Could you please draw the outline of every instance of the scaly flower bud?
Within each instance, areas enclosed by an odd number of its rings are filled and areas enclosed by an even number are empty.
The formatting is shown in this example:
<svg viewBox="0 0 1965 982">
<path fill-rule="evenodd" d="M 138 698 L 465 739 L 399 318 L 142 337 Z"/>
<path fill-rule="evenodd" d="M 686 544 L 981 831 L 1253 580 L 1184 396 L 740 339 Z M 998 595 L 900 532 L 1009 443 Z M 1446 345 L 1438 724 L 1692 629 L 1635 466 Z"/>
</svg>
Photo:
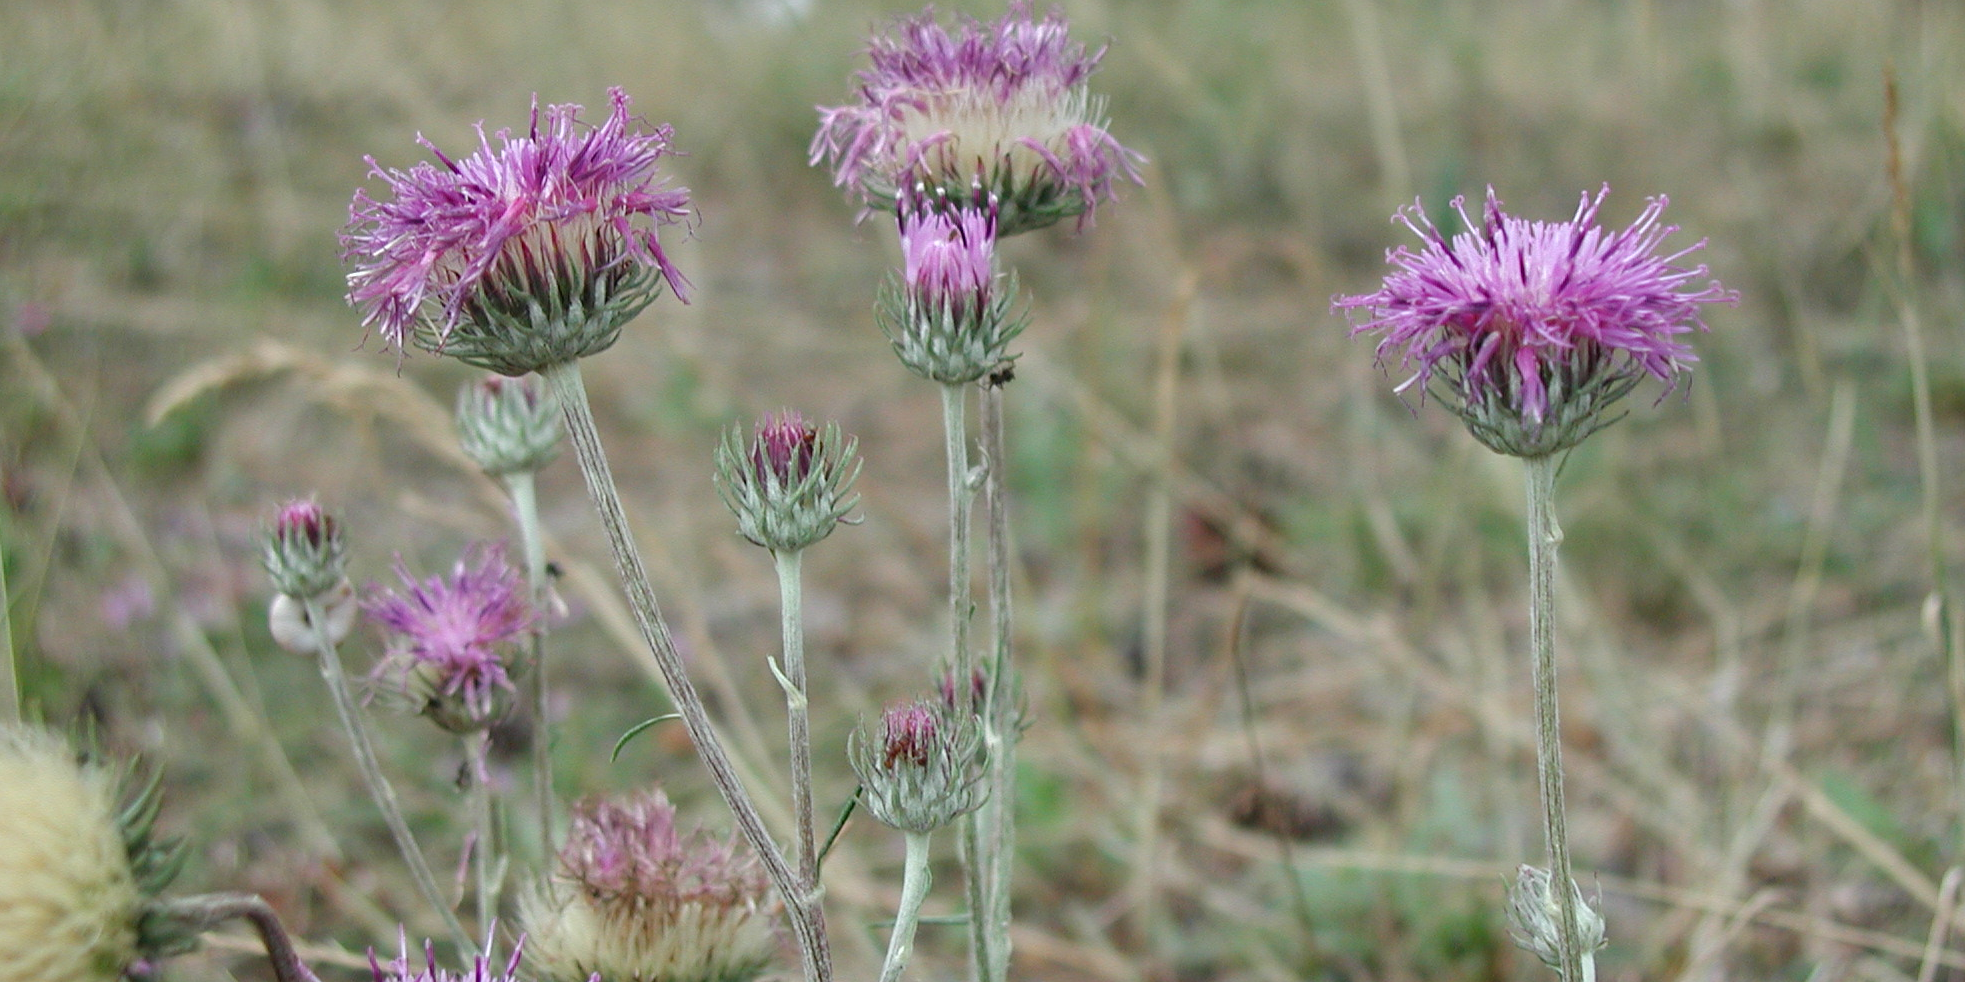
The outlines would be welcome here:
<svg viewBox="0 0 1965 982">
<path fill-rule="evenodd" d="M 493 374 L 461 389 L 455 411 L 462 449 L 490 476 L 499 477 L 514 473 L 539 471 L 556 457 L 564 430 L 558 400 L 545 388 L 536 374 L 513 379 Z"/>
<path fill-rule="evenodd" d="M 322 596 L 343 583 L 346 563 L 344 544 L 338 522 L 311 499 L 295 499 L 280 509 L 266 537 L 262 552 L 262 562 L 276 590 L 283 595 L 303 600 Z"/>
<path fill-rule="evenodd" d="M 863 787 L 861 802 L 881 823 L 905 832 L 926 833 L 940 828 L 981 805 L 987 790 L 982 783 L 982 732 L 974 714 L 951 712 L 936 699 L 890 706 L 882 715 L 877 731 L 864 726 L 849 735 L 848 758 Z"/>
<path fill-rule="evenodd" d="M 937 192 L 905 193 L 896 211 L 903 254 L 903 267 L 898 277 L 889 281 L 876 306 L 876 318 L 905 367 L 931 381 L 958 385 L 976 381 L 1013 360 L 1006 347 L 1027 325 L 1027 318 L 1014 315 L 1013 307 L 1018 291 L 1014 275 L 1000 278 L 995 269 L 996 203 L 988 200 L 943 208 L 932 203 Z"/>
<path fill-rule="evenodd" d="M 740 854 L 734 840 L 718 841 L 700 833 L 685 835 L 676 828 L 674 808 L 659 789 L 624 798 L 589 800 L 578 806 L 554 875 L 522 899 L 521 916 L 531 941 L 525 964 L 543 982 L 586 982 L 596 974 L 607 982 L 750 982 L 769 968 L 776 946 L 772 926 L 775 913 L 767 899 L 768 883 L 754 859 Z"/>
<path fill-rule="evenodd" d="M 1561 969 L 1561 912 L 1551 874 L 1544 869 L 1523 865 L 1519 868 L 1517 881 L 1510 886 L 1508 915 L 1512 936 L 1518 946 L 1533 953 L 1546 965 Z M 1601 916 L 1587 904 L 1579 887 L 1572 880 L 1576 935 L 1581 954 L 1587 959 L 1606 944 L 1605 925 Z"/>
<path fill-rule="evenodd" d="M 370 157 L 371 174 L 390 186 L 383 201 L 357 190 L 341 240 L 349 272 L 347 300 L 362 313 L 364 326 L 379 328 L 386 346 L 405 351 L 410 343 L 504 375 L 516 376 L 602 351 L 613 344 L 622 326 L 656 298 L 665 284 L 685 301 L 687 284 L 657 239 L 660 227 L 686 220 L 690 213 L 687 191 L 667 188 L 657 163 L 671 152 L 667 125 L 648 133 L 630 133 L 629 97 L 619 88 L 609 90 L 613 109 L 597 126 L 582 123 L 578 105 L 534 106 L 530 131 L 517 139 L 501 129 L 495 149 L 479 127 L 480 149 L 459 162 L 421 141 L 440 163 L 420 163 L 405 171 L 384 169 Z"/>
<path fill-rule="evenodd" d="M 843 437 L 836 423 L 816 429 L 797 413 L 789 410 L 765 416 L 757 425 L 747 449 L 740 425 L 727 429 L 714 454 L 717 491 L 738 520 L 739 533 L 752 542 L 778 552 L 796 552 L 825 538 L 859 502 L 852 490 L 862 463 L 855 455 L 857 440 Z"/>
<path fill-rule="evenodd" d="M 418 582 L 398 559 L 395 571 L 404 584 L 404 592 L 374 590 L 365 605 L 368 614 L 392 634 L 388 654 L 376 670 L 377 677 L 390 680 L 439 726 L 457 733 L 475 732 L 495 724 L 509 708 L 515 688 L 512 682 L 514 643 L 532 628 L 536 615 L 522 577 L 505 562 L 502 547 L 492 546 L 469 549 L 455 566 L 449 579 L 434 577 Z"/>
<path fill-rule="evenodd" d="M 936 21 L 932 9 L 895 23 L 892 33 L 870 40 L 870 67 L 857 73 L 858 103 L 821 110 L 821 125 L 810 147 L 810 163 L 832 166 L 835 185 L 852 189 L 870 210 L 888 208 L 905 189 L 918 183 L 959 197 L 973 190 L 1002 201 L 1001 235 L 1008 237 L 1076 216 L 1085 225 L 1099 201 L 1111 198 L 1118 179 L 1140 183 L 1141 156 L 1119 144 L 1105 129 L 1103 101 L 1090 95 L 1086 83 L 1105 53 L 1071 42 L 1063 16 L 1056 12 L 1037 22 L 1026 0 L 1015 0 L 1002 19 L 990 25 L 965 17 L 953 32 Z"/>
<path fill-rule="evenodd" d="M 1395 269 L 1376 293 L 1335 298 L 1335 309 L 1366 310 L 1368 319 L 1351 333 L 1381 332 L 1376 356 L 1383 364 L 1393 351 L 1413 373 L 1396 391 L 1418 386 L 1422 397 L 1437 374 L 1446 382 L 1440 397 L 1460 415 L 1478 441 L 1499 453 L 1532 458 L 1568 450 L 1614 420 L 1606 411 L 1648 374 L 1672 387 L 1697 359 L 1679 336 L 1705 327 L 1698 306 L 1738 301 L 1715 281 L 1698 288 L 1692 282 L 1709 274 L 1706 265 L 1680 267 L 1674 262 L 1705 245 L 1703 241 L 1669 255 L 1658 255 L 1660 243 L 1678 229 L 1657 224 L 1668 201 L 1655 197 L 1629 229 L 1609 234 L 1595 223 L 1607 186 L 1592 200 L 1586 193 L 1570 222 L 1533 222 L 1507 215 L 1490 187 L 1483 224 L 1476 228 L 1457 197 L 1453 203 L 1468 231 L 1446 239 L 1417 204 L 1395 217 L 1425 241 L 1418 254 L 1401 247 L 1387 254 Z"/>
</svg>

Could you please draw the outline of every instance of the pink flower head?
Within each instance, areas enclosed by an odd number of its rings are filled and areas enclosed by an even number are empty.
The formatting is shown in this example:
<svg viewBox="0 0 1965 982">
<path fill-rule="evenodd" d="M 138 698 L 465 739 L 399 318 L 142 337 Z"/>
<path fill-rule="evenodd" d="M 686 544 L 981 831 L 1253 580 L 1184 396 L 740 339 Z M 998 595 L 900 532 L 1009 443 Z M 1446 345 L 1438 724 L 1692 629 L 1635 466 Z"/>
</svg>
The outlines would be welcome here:
<svg viewBox="0 0 1965 982">
<path fill-rule="evenodd" d="M 916 16 L 896 21 L 890 33 L 870 40 L 868 68 L 857 73 L 858 102 L 820 110 L 821 125 L 811 145 L 811 163 L 831 166 L 835 185 L 852 188 L 870 208 L 883 207 L 907 186 L 919 183 L 960 193 L 976 186 L 1003 199 L 1003 236 L 1017 234 L 1075 216 L 1087 223 L 1098 201 L 1111 198 L 1118 179 L 1140 182 L 1139 155 L 1118 143 L 1105 129 L 1102 101 L 1089 95 L 1086 83 L 1105 53 L 1070 41 L 1064 16 L 1055 10 L 1038 22 L 1026 0 L 1014 0 L 1001 20 L 988 24 L 964 16 L 952 31 L 937 21 L 932 6 Z"/>
<path fill-rule="evenodd" d="M 313 499 L 296 499 L 282 506 L 275 518 L 273 535 L 284 540 L 292 540 L 314 550 L 326 549 L 332 540 L 339 537 L 338 523 Z"/>
<path fill-rule="evenodd" d="M 765 485 L 773 481 L 782 489 L 798 486 L 812 470 L 819 432 L 794 409 L 768 414 L 756 425 L 751 455 L 753 469 L 760 485 Z"/>
<path fill-rule="evenodd" d="M 1423 393 L 1437 372 L 1449 380 L 1449 398 L 1480 440 L 1502 453 L 1532 457 L 1568 448 L 1609 422 L 1599 414 L 1646 374 L 1673 386 L 1697 359 L 1680 336 L 1706 326 L 1699 316 L 1700 304 L 1737 302 L 1737 295 L 1716 283 L 1694 284 L 1710 274 L 1706 265 L 1676 265 L 1706 242 L 1661 256 L 1659 247 L 1678 227 L 1658 224 L 1668 199 L 1655 196 L 1631 227 L 1612 233 L 1595 224 L 1598 209 L 1609 189 L 1606 184 L 1594 199 L 1585 194 L 1568 222 L 1536 222 L 1507 215 L 1490 187 L 1482 226 L 1476 228 L 1459 197 L 1452 201 L 1468 230 L 1447 239 L 1416 204 L 1394 216 L 1424 241 L 1418 253 L 1401 246 L 1387 253 L 1393 270 L 1376 293 L 1335 298 L 1333 308 L 1368 312 L 1351 333 L 1380 332 L 1377 357 L 1386 362 L 1394 352 L 1412 375 L 1396 388 L 1402 393 L 1417 384 Z"/>
<path fill-rule="evenodd" d="M 957 321 L 965 314 L 988 310 L 995 286 L 994 249 L 997 237 L 999 210 L 993 203 L 977 207 L 962 207 L 946 210 L 927 207 L 916 202 L 913 194 L 904 194 L 897 218 L 903 255 L 902 285 L 922 308 L 947 311 Z"/>
<path fill-rule="evenodd" d="M 881 722 L 882 748 L 882 767 L 891 769 L 899 765 L 926 767 L 937 748 L 939 718 L 933 707 L 923 701 L 892 705 L 884 711 Z"/>
<path fill-rule="evenodd" d="M 628 95 L 615 87 L 608 116 L 595 126 L 583 123 L 579 105 L 533 106 L 530 129 L 521 137 L 500 129 L 495 148 L 479 123 L 480 148 L 459 162 L 418 137 L 436 159 L 404 170 L 385 169 L 369 157 L 371 173 L 389 186 L 382 200 L 357 189 L 341 240 L 349 272 L 347 298 L 390 347 L 404 352 L 410 342 L 510 376 L 606 349 L 621 326 L 668 285 L 684 301 L 688 284 L 664 252 L 657 231 L 691 215 L 687 191 L 667 187 L 657 163 L 671 152 L 669 126 L 631 133 Z"/>
<path fill-rule="evenodd" d="M 739 852 L 734 840 L 716 840 L 700 833 L 684 834 L 677 828 L 675 809 L 661 790 L 654 789 L 627 797 L 590 799 L 577 805 L 566 842 L 558 856 L 561 875 L 579 885 L 588 895 L 604 903 L 618 902 L 633 908 L 657 907 L 671 910 L 683 904 L 707 904 L 726 907 L 754 907 L 762 902 L 769 885 L 756 861 Z"/>
<path fill-rule="evenodd" d="M 475 955 L 470 971 L 462 973 L 453 973 L 438 966 L 432 942 L 425 941 L 425 965 L 419 969 L 412 966 L 405 932 L 399 928 L 400 955 L 385 965 L 378 960 L 372 947 L 369 952 L 373 982 L 518 982 L 517 973 L 525 943 L 523 935 L 516 942 L 508 964 L 502 972 L 495 970 L 483 954 Z"/>
<path fill-rule="evenodd" d="M 515 690 L 508 670 L 509 646 L 532 628 L 537 615 L 527 598 L 523 577 L 506 563 L 501 546 L 485 546 L 466 551 L 448 578 L 434 577 L 418 582 L 398 559 L 395 569 L 404 586 L 404 592 L 376 591 L 365 604 L 366 612 L 392 634 L 389 657 L 377 671 L 396 671 L 406 691 L 427 699 L 424 709 L 446 728 L 468 730 L 491 725 L 503 711 L 503 695 Z"/>
</svg>

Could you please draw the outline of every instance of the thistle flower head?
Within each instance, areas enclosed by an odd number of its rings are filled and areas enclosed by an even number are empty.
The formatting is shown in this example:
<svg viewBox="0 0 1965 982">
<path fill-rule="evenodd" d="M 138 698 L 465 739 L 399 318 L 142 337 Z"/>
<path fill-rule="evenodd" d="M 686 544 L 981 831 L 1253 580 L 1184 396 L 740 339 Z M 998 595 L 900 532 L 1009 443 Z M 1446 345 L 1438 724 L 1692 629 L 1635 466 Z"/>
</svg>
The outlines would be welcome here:
<svg viewBox="0 0 1965 982">
<path fill-rule="evenodd" d="M 942 191 L 903 192 L 895 209 L 904 261 L 898 276 L 890 280 L 877 303 L 876 318 L 903 364 L 916 374 L 931 381 L 957 385 L 976 381 L 1014 359 L 1006 349 L 1028 322 L 1012 310 L 1018 290 L 1014 276 L 1000 277 L 996 270 L 995 251 L 999 214 L 997 202 L 992 198 L 971 199 L 949 205 Z"/>
<path fill-rule="evenodd" d="M 535 374 L 514 378 L 491 374 L 461 389 L 457 400 L 456 415 L 462 449 L 491 476 L 536 472 L 556 457 L 564 431 L 558 401 Z"/>
<path fill-rule="evenodd" d="M 432 942 L 426 941 L 424 964 L 419 968 L 411 962 L 405 933 L 399 935 L 400 955 L 386 964 L 379 962 L 372 948 L 369 953 L 373 982 L 519 982 L 517 971 L 527 940 L 522 936 L 516 941 L 510 960 L 502 971 L 495 969 L 484 954 L 476 955 L 469 970 L 458 974 L 439 967 Z"/>
<path fill-rule="evenodd" d="M 39 730 L 0 725 L 0 962 L 8 979 L 18 982 L 113 982 L 140 956 L 139 922 L 144 895 L 130 857 L 147 844 L 153 811 L 146 803 L 138 806 L 147 816 L 135 829 L 118 822 L 116 778 L 104 769 L 82 765 L 64 741 Z"/>
<path fill-rule="evenodd" d="M 878 821 L 905 832 L 928 833 L 979 807 L 987 790 L 981 782 L 982 738 L 979 720 L 971 713 L 951 710 L 939 698 L 892 705 L 885 710 L 876 727 L 863 726 L 849 735 L 849 760 L 862 785 L 862 802 Z"/>
<path fill-rule="evenodd" d="M 1561 923 L 1560 898 L 1556 895 L 1553 878 L 1547 870 L 1523 864 L 1519 868 L 1516 881 L 1510 885 L 1508 918 L 1513 939 L 1518 946 L 1533 953 L 1546 965 L 1561 969 Z M 1607 943 L 1604 920 L 1586 901 L 1580 888 L 1572 881 L 1569 886 L 1573 893 L 1575 932 L 1581 954 L 1593 954 Z"/>
<path fill-rule="evenodd" d="M 262 552 L 262 562 L 275 589 L 282 595 L 303 600 L 323 596 L 343 583 L 345 572 L 345 548 L 339 523 L 312 499 L 296 499 L 281 507 L 265 537 Z"/>
<path fill-rule="evenodd" d="M 1086 83 L 1104 54 L 1070 40 L 1064 16 L 1054 10 L 1039 22 L 1025 0 L 1014 0 L 1001 20 L 988 24 L 964 16 L 952 30 L 937 21 L 933 8 L 895 22 L 890 32 L 870 40 L 869 67 L 856 74 L 858 98 L 853 104 L 821 109 L 821 125 L 811 145 L 811 162 L 831 167 L 835 184 L 853 190 L 870 210 L 887 208 L 903 189 L 917 183 L 958 195 L 976 189 L 1002 200 L 1002 235 L 1011 236 L 1075 216 L 1088 223 L 1098 201 L 1111 198 L 1117 180 L 1139 181 L 1141 156 L 1119 144 L 1105 129 L 1102 100 L 1090 96 Z"/>
<path fill-rule="evenodd" d="M 609 982 L 748 982 L 768 968 L 775 948 L 767 881 L 756 861 L 740 853 L 735 842 L 678 830 L 674 808 L 659 789 L 624 798 L 591 799 L 578 806 L 553 876 L 525 897 L 520 911 L 532 941 L 525 963 L 543 982 L 583 982 L 596 973 Z"/>
<path fill-rule="evenodd" d="M 349 271 L 347 300 L 361 312 L 364 326 L 379 330 L 386 346 L 405 352 L 410 344 L 506 375 L 518 375 L 607 349 L 623 325 L 656 297 L 665 284 L 686 301 L 687 282 L 673 265 L 658 238 L 660 227 L 686 220 L 691 213 L 687 191 L 668 187 L 657 165 L 670 152 L 670 127 L 635 133 L 626 92 L 610 89 L 611 111 L 598 125 L 584 123 L 579 105 L 533 106 L 531 125 L 522 137 L 500 129 L 495 148 L 479 124 L 480 148 L 457 161 L 419 137 L 438 162 L 420 162 L 407 170 L 385 169 L 370 158 L 371 174 L 388 185 L 381 199 L 358 189 L 341 242 Z"/>
<path fill-rule="evenodd" d="M 416 580 L 399 559 L 395 569 L 403 584 L 403 591 L 374 590 L 365 605 L 367 613 L 390 633 L 389 653 L 376 671 L 420 703 L 422 710 L 442 727 L 458 732 L 473 732 L 494 724 L 509 706 L 513 690 L 511 660 L 515 642 L 533 627 L 536 616 L 521 575 L 506 563 L 501 546 L 470 549 L 459 559 L 450 576 Z"/>
<path fill-rule="evenodd" d="M 739 532 L 751 542 L 778 552 L 795 552 L 823 540 L 856 507 L 859 496 L 852 491 L 862 461 L 856 456 L 857 440 L 843 436 L 836 423 L 815 427 L 794 411 L 766 415 L 755 427 L 747 448 L 741 425 L 726 430 L 716 450 L 714 471 L 718 492 L 737 519 Z"/>
<path fill-rule="evenodd" d="M 1398 391 L 1444 379 L 1443 397 L 1462 416 L 1477 439 L 1499 452 L 1530 458 L 1570 448 L 1611 421 L 1603 412 L 1647 375 L 1673 386 L 1697 359 L 1681 335 L 1706 328 L 1698 313 L 1701 304 L 1736 302 L 1737 295 L 1709 281 L 1706 265 L 1682 266 L 1679 261 L 1705 243 L 1663 254 L 1660 246 L 1678 227 L 1658 224 L 1668 199 L 1654 197 L 1631 227 L 1612 233 L 1595 222 L 1608 185 L 1593 198 L 1583 195 L 1575 215 L 1567 222 L 1532 222 L 1506 214 L 1490 188 L 1482 224 L 1476 228 L 1458 197 L 1453 202 L 1468 230 L 1447 238 L 1417 204 L 1395 216 L 1424 241 L 1418 253 L 1401 246 L 1387 254 L 1394 269 L 1375 293 L 1336 298 L 1334 308 L 1367 312 L 1352 334 L 1378 332 L 1377 357 L 1413 371 Z"/>
</svg>

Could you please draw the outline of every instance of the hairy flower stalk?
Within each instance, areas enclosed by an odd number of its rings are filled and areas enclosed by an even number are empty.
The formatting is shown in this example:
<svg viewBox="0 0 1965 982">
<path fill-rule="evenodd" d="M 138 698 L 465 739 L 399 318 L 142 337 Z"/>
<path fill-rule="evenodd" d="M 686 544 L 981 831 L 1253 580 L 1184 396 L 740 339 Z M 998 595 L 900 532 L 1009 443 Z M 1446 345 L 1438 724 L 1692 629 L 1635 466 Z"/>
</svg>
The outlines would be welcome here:
<svg viewBox="0 0 1965 982">
<path fill-rule="evenodd" d="M 661 227 L 689 218 L 688 192 L 667 187 L 657 164 L 671 152 L 668 126 L 635 133 L 626 92 L 610 89 L 610 112 L 598 125 L 582 122 L 578 105 L 534 106 L 530 128 L 522 137 L 500 129 L 496 148 L 479 125 L 480 148 L 458 161 L 423 141 L 438 163 L 422 162 L 406 170 L 385 169 L 370 157 L 371 175 L 387 183 L 390 194 L 378 199 L 358 189 L 341 240 L 349 271 L 347 299 L 390 348 L 404 353 L 410 344 L 512 377 L 610 348 L 622 327 L 668 287 L 683 297 L 688 284 L 669 260 L 657 235 Z"/>
<path fill-rule="evenodd" d="M 538 612 L 529 641 L 530 680 L 535 730 L 533 741 L 535 806 L 541 841 L 551 850 L 555 809 L 548 676 L 546 658 L 549 592 L 536 488 L 536 473 L 557 456 L 563 433 L 561 408 L 538 377 L 529 375 L 515 380 L 492 374 L 460 391 L 456 415 L 463 450 L 490 475 L 501 480 L 511 500 L 521 544 L 532 607 Z"/>
<path fill-rule="evenodd" d="M 888 209 L 911 186 L 936 189 L 953 199 L 973 195 L 1001 201 L 1003 236 L 1045 227 L 1071 216 L 1088 223 L 1098 202 L 1109 199 L 1121 179 L 1138 183 L 1141 158 L 1106 132 L 1102 100 L 1091 95 L 1086 83 L 1105 53 L 1071 41 L 1063 16 L 1055 12 L 1038 21 L 1025 0 L 1015 0 L 1001 19 L 990 24 L 964 17 L 952 30 L 937 21 L 932 9 L 895 21 L 889 33 L 871 39 L 868 49 L 869 67 L 856 74 L 857 98 L 852 104 L 820 109 L 821 123 L 810 147 L 810 163 L 830 167 L 835 185 L 849 189 L 871 211 Z"/>
<path fill-rule="evenodd" d="M 800 891 L 812 896 L 819 892 L 819 866 L 813 815 L 809 708 L 802 608 L 802 550 L 828 536 L 859 501 L 851 489 L 862 464 L 854 453 L 858 441 L 843 438 L 835 423 L 817 429 L 793 411 L 767 415 L 756 427 L 748 449 L 743 445 L 740 427 L 728 429 L 715 455 L 717 489 L 738 520 L 739 532 L 755 544 L 771 549 L 780 586 L 783 668 L 773 667 L 786 694 L 788 738 Z"/>
<path fill-rule="evenodd" d="M 1459 414 L 1475 438 L 1497 452 L 1523 458 L 1526 475 L 1526 514 L 1530 575 L 1530 631 L 1538 773 L 1550 869 L 1525 869 L 1514 907 L 1519 938 L 1570 982 L 1594 978 L 1593 952 L 1601 944 L 1602 922 L 1583 905 L 1574 881 L 1566 829 L 1553 627 L 1556 555 L 1562 536 L 1552 505 L 1559 456 L 1616 419 L 1605 413 L 1647 375 L 1672 387 L 1697 359 L 1680 336 L 1704 327 L 1699 305 L 1737 300 L 1714 281 L 1697 287 L 1708 267 L 1673 265 L 1704 243 L 1662 256 L 1658 248 L 1677 228 L 1658 224 L 1667 200 L 1655 197 L 1631 227 L 1611 234 L 1595 223 L 1607 186 L 1593 199 L 1585 193 L 1570 222 L 1532 222 L 1507 215 L 1490 188 L 1482 225 L 1477 228 L 1454 199 L 1468 232 L 1445 238 L 1417 205 L 1395 216 L 1424 240 L 1423 250 L 1393 249 L 1387 259 L 1395 268 L 1376 293 L 1334 299 L 1334 309 L 1365 310 L 1367 318 L 1352 333 L 1380 332 L 1380 362 L 1394 350 L 1413 373 L 1396 391 L 1443 380 L 1440 398 Z M 1523 912 L 1548 914 L 1525 923 Z"/>
<path fill-rule="evenodd" d="M 541 982 L 587 982 L 594 973 L 607 982 L 749 982 L 769 969 L 776 946 L 766 878 L 754 860 L 740 853 L 736 842 L 680 832 L 674 809 L 659 789 L 625 797 L 590 800 L 579 805 L 552 875 L 525 897 L 521 912 L 531 943 L 525 964 Z"/>
<path fill-rule="evenodd" d="M 642 558 L 628 528 L 626 517 L 594 420 L 577 360 L 549 366 L 543 373 L 559 399 L 566 415 L 568 435 L 605 531 L 638 628 L 651 651 L 673 703 L 717 789 L 734 816 L 738 830 L 756 854 L 786 907 L 801 956 L 803 976 L 808 982 L 829 982 L 833 972 L 820 893 L 801 890 L 798 876 L 773 841 L 713 727 L 702 700 L 686 670 L 652 590 Z"/>
<path fill-rule="evenodd" d="M 380 768 L 365 721 L 348 688 L 337 645 L 346 637 L 358 605 L 344 575 L 345 555 L 338 524 L 312 501 L 296 501 L 282 508 L 264 547 L 263 561 L 278 592 L 270 612 L 275 638 L 290 650 L 315 656 L 359 771 L 423 899 L 439 912 L 459 946 L 468 951 L 474 946 L 440 888 L 403 815 L 393 788 Z M 332 581 L 332 587 L 319 589 L 321 583 Z M 289 590 L 316 590 L 303 595 Z"/>
</svg>

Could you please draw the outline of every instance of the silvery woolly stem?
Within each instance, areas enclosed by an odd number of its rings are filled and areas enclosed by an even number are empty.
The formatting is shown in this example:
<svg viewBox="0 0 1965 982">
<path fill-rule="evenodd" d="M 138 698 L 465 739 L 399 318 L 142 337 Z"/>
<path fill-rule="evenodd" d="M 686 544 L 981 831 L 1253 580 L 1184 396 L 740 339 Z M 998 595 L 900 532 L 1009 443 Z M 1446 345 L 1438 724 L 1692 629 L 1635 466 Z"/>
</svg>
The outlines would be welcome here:
<svg viewBox="0 0 1965 982">
<path fill-rule="evenodd" d="M 567 432 L 605 532 L 640 632 L 650 648 L 673 703 L 717 789 L 732 812 L 739 831 L 754 850 L 786 906 L 800 952 L 806 982 L 830 982 L 832 972 L 823 911 L 817 891 L 805 892 L 763 823 L 754 802 L 738 777 L 680 657 L 657 603 L 642 560 L 628 528 L 627 519 L 597 431 L 578 361 L 570 360 L 546 368 L 540 373 L 553 388 L 566 416 Z"/>
<path fill-rule="evenodd" d="M 1565 982 L 1588 982 L 1594 972 L 1584 973 L 1584 958 L 1594 961 L 1593 953 L 1583 953 L 1576 929 L 1576 901 L 1566 829 L 1556 669 L 1553 634 L 1555 569 L 1562 533 L 1553 511 L 1553 493 L 1558 461 L 1554 454 L 1523 458 L 1526 475 L 1526 520 L 1528 536 L 1530 576 L 1530 630 L 1537 744 L 1537 768 L 1551 876 L 1559 910 L 1560 970 Z"/>
<path fill-rule="evenodd" d="M 145 915 L 158 917 L 198 935 L 226 921 L 242 918 L 249 921 L 261 938 L 276 982 L 319 982 L 318 977 L 301 961 L 284 926 L 271 906 L 261 896 L 239 893 L 221 893 L 198 895 L 161 901 L 145 910 Z"/>
<path fill-rule="evenodd" d="M 496 914 L 493 815 L 493 805 L 488 770 L 487 753 L 490 737 L 488 729 L 461 735 L 470 783 L 469 796 L 474 838 L 472 853 L 476 916 L 480 930 L 488 932 Z"/>
<path fill-rule="evenodd" d="M 949 578 L 950 657 L 949 668 L 955 698 L 959 701 L 972 691 L 976 665 L 967 639 L 970 613 L 969 572 L 970 461 L 967 443 L 965 391 L 962 385 L 944 383 L 942 393 L 950 519 Z M 989 857 L 981 819 L 975 811 L 960 818 L 959 831 L 969 916 L 971 974 L 974 982 L 989 982 L 999 977 L 991 957 L 994 947 L 990 939 Z"/>
<path fill-rule="evenodd" d="M 352 755 L 373 799 L 389 829 L 419 891 L 427 902 L 438 911 L 461 951 L 475 955 L 479 950 L 443 894 L 403 815 L 392 786 L 380 768 L 369 733 L 348 689 L 344 670 L 335 645 L 325 630 L 325 612 L 317 598 L 304 598 L 303 605 L 308 622 L 314 629 L 320 667 L 344 730 L 350 741 Z"/>
<path fill-rule="evenodd" d="M 921 907 L 931 883 L 929 860 L 930 833 L 907 832 L 905 836 L 906 848 L 901 900 L 898 908 L 879 982 L 898 982 L 912 953 L 912 942 L 918 925 Z"/>
<path fill-rule="evenodd" d="M 987 796 L 977 813 L 987 847 L 989 863 L 985 912 L 989 940 L 994 944 L 990 962 L 995 972 L 987 982 L 1003 982 L 1010 957 L 1010 883 L 1014 843 L 1015 757 L 1018 738 L 1013 700 L 1012 623 L 1008 511 L 1002 386 L 986 379 L 981 391 L 981 443 L 987 466 L 984 494 L 989 609 L 991 616 L 991 661 L 987 675 L 982 720 L 985 747 Z"/>
<path fill-rule="evenodd" d="M 802 889 L 809 893 L 817 890 L 819 878 L 812 805 L 810 733 L 802 610 L 802 550 L 774 551 L 773 556 L 780 588 L 784 662 L 783 666 L 788 719 L 789 751 L 796 831 L 798 839 L 798 871 Z"/>
<path fill-rule="evenodd" d="M 553 820 L 555 811 L 551 735 L 548 713 L 549 692 L 546 659 L 547 609 L 548 587 L 534 471 L 515 471 L 504 476 L 504 482 L 513 503 L 536 620 L 529 644 L 532 676 L 530 685 L 534 698 L 535 725 L 533 755 L 536 807 L 543 852 L 550 855 L 554 847 Z"/>
</svg>

